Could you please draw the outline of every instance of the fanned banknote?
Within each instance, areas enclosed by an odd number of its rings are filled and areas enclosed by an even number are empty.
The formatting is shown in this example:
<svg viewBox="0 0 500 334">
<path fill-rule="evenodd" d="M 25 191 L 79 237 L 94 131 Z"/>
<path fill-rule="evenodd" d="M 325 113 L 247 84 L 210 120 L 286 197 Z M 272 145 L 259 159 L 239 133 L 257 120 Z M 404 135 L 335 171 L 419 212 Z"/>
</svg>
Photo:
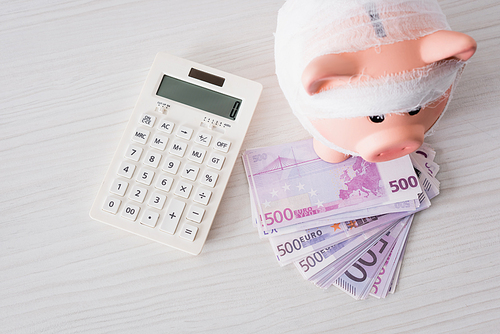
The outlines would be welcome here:
<svg viewBox="0 0 500 334">
<path fill-rule="evenodd" d="M 414 215 L 411 215 L 409 220 L 403 230 L 398 237 L 396 243 L 390 253 L 384 265 L 378 275 L 370 291 L 370 295 L 379 298 L 385 298 L 387 295 L 392 284 L 392 280 L 394 276 L 399 261 L 401 257 L 405 247 L 407 239 L 408 234 L 412 223 Z"/>
<path fill-rule="evenodd" d="M 368 295 L 389 255 L 396 243 L 398 237 L 408 223 L 408 219 L 403 219 L 384 235 L 365 253 L 349 268 L 338 278 L 337 278 L 333 284 L 346 292 L 356 299 L 365 299 Z"/>
<path fill-rule="evenodd" d="M 357 299 L 364 299 L 371 295 L 377 298 L 384 298 L 390 293 L 394 293 L 398 280 L 410 229 L 415 213 L 428 208 L 431 199 L 439 194 L 439 181 L 435 178 L 440 166 L 434 162 L 435 151 L 425 142 L 418 150 L 408 156 L 384 163 L 369 163 L 358 157 L 352 157 L 341 163 L 333 164 L 322 161 L 315 153 L 312 147 L 312 139 L 269 147 L 247 150 L 242 157 L 249 185 L 253 222 L 261 237 L 269 240 L 275 256 L 280 265 L 294 264 L 304 278 L 322 288 L 334 285 Z"/>
</svg>

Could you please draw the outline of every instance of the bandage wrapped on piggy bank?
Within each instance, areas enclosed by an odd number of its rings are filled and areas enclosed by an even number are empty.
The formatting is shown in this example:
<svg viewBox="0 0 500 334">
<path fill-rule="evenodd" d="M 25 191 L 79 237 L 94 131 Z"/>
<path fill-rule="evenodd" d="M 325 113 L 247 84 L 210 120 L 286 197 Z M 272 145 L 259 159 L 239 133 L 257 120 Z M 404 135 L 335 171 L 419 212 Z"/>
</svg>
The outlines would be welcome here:
<svg viewBox="0 0 500 334">
<path fill-rule="evenodd" d="M 437 2 L 433 0 L 407 1 L 381 0 L 288 0 L 279 11 L 275 40 L 276 72 L 280 86 L 295 115 L 314 138 L 314 150 L 324 160 L 330 162 L 341 162 L 351 156 L 359 156 L 370 162 L 388 161 L 408 154 L 420 147 L 426 135 L 430 135 L 445 112 L 466 63 L 476 50 L 476 43 L 473 38 L 462 33 L 451 31 L 446 19 Z"/>
</svg>

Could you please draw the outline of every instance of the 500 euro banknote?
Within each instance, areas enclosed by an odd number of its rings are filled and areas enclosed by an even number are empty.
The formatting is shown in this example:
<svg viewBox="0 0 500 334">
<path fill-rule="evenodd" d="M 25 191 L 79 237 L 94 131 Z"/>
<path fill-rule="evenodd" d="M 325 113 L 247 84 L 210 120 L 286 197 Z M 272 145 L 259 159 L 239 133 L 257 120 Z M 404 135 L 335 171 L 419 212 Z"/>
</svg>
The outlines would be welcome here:
<svg viewBox="0 0 500 334">
<path fill-rule="evenodd" d="M 251 193 L 258 216 L 260 227 L 266 231 L 347 212 L 401 202 L 417 200 L 418 194 L 422 192 L 411 162 L 408 156 L 382 163 L 369 163 L 358 157 L 352 157 L 340 163 L 332 164 L 321 160 L 314 151 L 311 139 L 302 141 L 262 148 L 247 150 L 242 157 L 247 175 Z"/>
<path fill-rule="evenodd" d="M 268 238 L 277 259 L 281 265 L 285 265 L 315 252 L 349 239 L 375 228 L 379 227 L 383 227 L 405 216 L 407 213 L 392 213 L 384 215 L 362 218 L 320 227 L 272 237 Z"/>
<path fill-rule="evenodd" d="M 410 218 L 408 218 L 398 224 L 386 234 L 362 256 L 347 270 L 338 278 L 337 278 L 333 284 L 352 296 L 356 299 L 365 299 L 368 295 L 389 255 L 397 241 L 399 235 L 405 228 L 408 223 Z"/>
</svg>

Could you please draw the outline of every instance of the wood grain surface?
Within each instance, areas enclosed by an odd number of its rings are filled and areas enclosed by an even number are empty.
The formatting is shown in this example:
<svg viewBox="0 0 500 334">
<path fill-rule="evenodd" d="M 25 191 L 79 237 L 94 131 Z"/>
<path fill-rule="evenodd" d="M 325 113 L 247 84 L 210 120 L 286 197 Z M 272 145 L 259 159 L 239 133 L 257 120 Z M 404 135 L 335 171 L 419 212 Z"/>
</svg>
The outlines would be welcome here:
<svg viewBox="0 0 500 334">
<path fill-rule="evenodd" d="M 157 51 L 164 51 L 263 83 L 263 92 L 242 150 L 308 138 L 308 134 L 294 117 L 277 83 L 274 71 L 273 45 L 277 11 L 284 1 L 268 0 L 240 1 L 189 0 L 147 1 L 54 1 L 0 1 L 0 333 L 321 333 L 493 333 L 500 324 L 500 107 L 500 20 L 500 4 L 494 0 L 440 0 L 452 28 L 471 35 L 478 41 L 478 50 L 466 69 L 448 111 L 435 134 L 427 139 L 437 152 L 436 160 L 440 165 L 441 194 L 433 200 L 431 208 L 417 215 L 410 234 L 397 292 L 383 300 L 356 301 L 336 288 L 322 290 L 303 280 L 294 266 L 278 267 L 269 243 L 259 238 L 251 223 L 250 201 L 241 159 L 237 162 L 203 252 L 194 257 L 89 219 L 88 213 Z"/>
</svg>

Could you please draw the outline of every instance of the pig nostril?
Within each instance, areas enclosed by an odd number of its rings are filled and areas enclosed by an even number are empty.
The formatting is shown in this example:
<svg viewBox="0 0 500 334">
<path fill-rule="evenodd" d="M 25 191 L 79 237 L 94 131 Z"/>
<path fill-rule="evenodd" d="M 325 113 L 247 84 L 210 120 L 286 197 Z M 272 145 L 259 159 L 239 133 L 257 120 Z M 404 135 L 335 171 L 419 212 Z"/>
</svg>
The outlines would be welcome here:
<svg viewBox="0 0 500 334">
<path fill-rule="evenodd" d="M 399 152 L 404 152 L 413 151 L 413 148 L 409 146 L 404 146 L 404 147 L 389 149 L 385 151 L 381 152 L 380 152 L 377 154 L 376 155 L 377 158 L 385 158 L 386 156 L 390 156 L 399 155 L 398 151 Z"/>
</svg>

